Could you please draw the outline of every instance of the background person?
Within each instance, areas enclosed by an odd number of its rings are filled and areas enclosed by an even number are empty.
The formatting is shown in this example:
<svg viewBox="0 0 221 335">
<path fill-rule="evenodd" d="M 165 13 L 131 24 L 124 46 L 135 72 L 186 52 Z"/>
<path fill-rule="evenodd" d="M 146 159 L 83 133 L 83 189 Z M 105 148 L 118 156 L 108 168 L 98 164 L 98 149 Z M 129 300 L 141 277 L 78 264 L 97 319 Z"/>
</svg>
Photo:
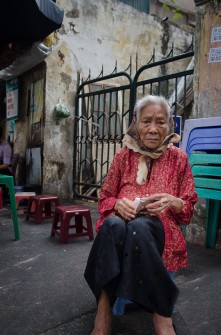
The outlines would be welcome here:
<svg viewBox="0 0 221 335">
<path fill-rule="evenodd" d="M 9 143 L 8 143 L 3 140 L 3 130 L 0 126 L 0 174 L 7 175 L 12 175 L 11 167 L 12 161 L 12 149 Z M 8 191 L 5 185 L 1 185 L 0 183 L 0 187 L 2 187 L 3 191 L 3 199 L 9 198 Z"/>
<path fill-rule="evenodd" d="M 12 159 L 12 149 L 9 143 L 5 142 L 3 139 L 3 130 L 0 126 L 0 174 L 11 175 L 12 175 L 11 169 Z"/>
<path fill-rule="evenodd" d="M 172 144 L 179 142 L 179 135 L 172 133 L 173 123 L 170 108 L 165 98 L 150 95 L 138 100 L 135 108 L 133 121 L 124 138 L 125 146 L 116 153 L 107 176 L 101 190 L 98 206 L 100 217 L 96 224 L 98 233 L 93 244 L 88 260 L 85 272 L 85 277 L 97 300 L 98 305 L 94 328 L 91 335 L 111 335 L 111 307 L 117 297 L 128 299 L 141 305 L 153 314 L 153 321 L 156 335 L 175 335 L 171 318 L 173 307 L 178 295 L 178 290 L 167 271 L 174 271 L 187 266 L 187 257 L 186 246 L 181 226 L 189 224 L 197 198 L 195 190 L 193 177 L 186 153 Z M 149 197 L 150 201 L 142 212 L 137 215 L 133 202 L 136 197 Z"/>
</svg>

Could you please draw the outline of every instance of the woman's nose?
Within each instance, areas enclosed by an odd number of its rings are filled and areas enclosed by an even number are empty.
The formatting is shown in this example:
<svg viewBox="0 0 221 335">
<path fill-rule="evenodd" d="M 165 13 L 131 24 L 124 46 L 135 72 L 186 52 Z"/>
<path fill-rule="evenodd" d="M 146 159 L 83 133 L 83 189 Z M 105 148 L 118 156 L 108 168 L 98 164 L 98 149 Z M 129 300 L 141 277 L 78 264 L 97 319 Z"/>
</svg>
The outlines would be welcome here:
<svg viewBox="0 0 221 335">
<path fill-rule="evenodd" d="M 157 132 L 156 122 L 155 124 L 155 122 L 151 122 L 149 126 L 149 132 Z"/>
</svg>

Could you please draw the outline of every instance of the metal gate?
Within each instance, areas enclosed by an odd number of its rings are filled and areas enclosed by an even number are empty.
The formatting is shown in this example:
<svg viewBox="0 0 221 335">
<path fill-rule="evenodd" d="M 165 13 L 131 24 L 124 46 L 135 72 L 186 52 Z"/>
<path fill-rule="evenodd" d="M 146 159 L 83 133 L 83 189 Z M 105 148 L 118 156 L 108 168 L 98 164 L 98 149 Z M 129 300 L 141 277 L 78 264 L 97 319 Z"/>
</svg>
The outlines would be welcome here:
<svg viewBox="0 0 221 335">
<path fill-rule="evenodd" d="M 112 160 L 116 151 L 123 146 L 123 137 L 131 121 L 136 100 L 141 97 L 148 94 L 162 95 L 166 97 L 170 104 L 176 119 L 177 115 L 182 115 L 183 120 L 187 119 L 191 110 L 191 105 L 193 102 L 193 75 L 194 53 L 191 46 L 185 53 L 173 57 L 173 48 L 168 56 L 159 61 L 155 61 L 155 54 L 153 53 L 151 60 L 144 66 L 137 70 L 133 80 L 131 73 L 132 65 L 131 61 L 126 71 L 122 72 L 117 72 L 117 65 L 112 74 L 103 77 L 103 68 L 98 78 L 91 80 L 89 75 L 88 79 L 79 86 L 76 96 L 74 127 L 74 151 L 73 174 L 73 182 L 74 196 L 78 198 L 83 198 L 97 200 L 101 186 L 108 172 Z"/>
</svg>

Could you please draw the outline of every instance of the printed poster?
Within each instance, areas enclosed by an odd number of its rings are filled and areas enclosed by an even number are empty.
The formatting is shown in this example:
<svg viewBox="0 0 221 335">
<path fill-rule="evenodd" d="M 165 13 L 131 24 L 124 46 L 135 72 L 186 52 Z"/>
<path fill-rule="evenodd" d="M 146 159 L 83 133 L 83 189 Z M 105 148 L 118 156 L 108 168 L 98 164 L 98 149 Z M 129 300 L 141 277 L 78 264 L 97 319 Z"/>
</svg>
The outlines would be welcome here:
<svg viewBox="0 0 221 335">
<path fill-rule="evenodd" d="M 212 29 L 211 40 L 211 42 L 220 42 L 221 40 L 221 27 L 216 27 Z"/>
<path fill-rule="evenodd" d="M 210 48 L 209 55 L 209 57 L 208 62 L 210 63 L 217 62 L 221 62 L 221 47 L 216 47 L 218 48 Z"/>
<path fill-rule="evenodd" d="M 18 97 L 19 87 L 19 83 L 17 78 L 16 78 L 6 82 L 6 116 L 7 120 L 14 120 L 18 118 Z"/>
<path fill-rule="evenodd" d="M 44 103 L 44 79 L 42 79 L 32 83 L 31 88 L 31 110 L 32 114 L 31 115 L 32 117 L 31 124 L 34 124 L 40 122 L 43 111 Z"/>
</svg>

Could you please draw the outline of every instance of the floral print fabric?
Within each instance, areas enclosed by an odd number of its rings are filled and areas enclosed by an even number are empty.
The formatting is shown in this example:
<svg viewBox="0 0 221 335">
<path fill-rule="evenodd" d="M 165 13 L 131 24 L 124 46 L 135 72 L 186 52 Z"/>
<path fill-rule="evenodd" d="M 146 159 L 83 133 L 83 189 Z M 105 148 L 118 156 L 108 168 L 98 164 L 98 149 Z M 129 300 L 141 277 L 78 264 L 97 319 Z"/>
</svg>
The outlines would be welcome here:
<svg viewBox="0 0 221 335">
<path fill-rule="evenodd" d="M 186 153 L 175 146 L 171 146 L 160 158 L 153 160 L 152 168 L 150 178 L 144 184 L 140 185 L 136 182 L 137 174 L 137 169 L 141 154 L 125 147 L 119 150 L 116 154 L 113 160 L 109 171 L 101 190 L 98 205 L 100 217 L 96 224 L 96 229 L 99 229 L 106 217 L 115 214 L 114 206 L 117 200 L 125 197 L 133 201 L 137 197 L 145 197 L 152 194 L 159 193 L 167 193 L 183 199 L 184 205 L 180 213 L 176 213 L 173 209 L 167 209 L 158 215 L 164 226 L 165 236 L 165 246 L 162 258 L 165 266 L 170 272 L 187 266 L 187 258 L 186 245 L 181 226 L 189 224 L 193 214 L 194 206 L 197 200 L 197 195 L 195 190 L 193 177 Z"/>
</svg>

